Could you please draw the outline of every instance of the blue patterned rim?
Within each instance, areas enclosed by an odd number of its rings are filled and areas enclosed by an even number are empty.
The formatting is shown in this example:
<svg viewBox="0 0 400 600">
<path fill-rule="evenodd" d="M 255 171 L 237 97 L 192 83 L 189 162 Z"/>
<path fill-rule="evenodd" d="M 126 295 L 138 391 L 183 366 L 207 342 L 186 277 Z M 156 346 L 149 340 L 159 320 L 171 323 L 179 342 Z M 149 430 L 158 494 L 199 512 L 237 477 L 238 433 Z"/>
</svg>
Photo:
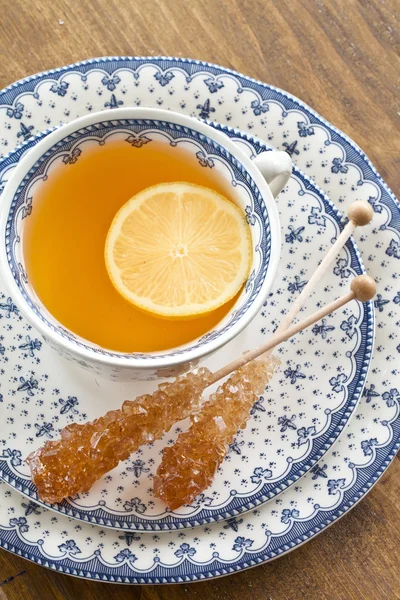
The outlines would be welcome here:
<svg viewBox="0 0 400 600">
<path fill-rule="evenodd" d="M 15 529 L 0 530 L 0 547 L 35 563 L 59 572 L 81 578 L 113 583 L 142 584 L 184 583 L 204 580 L 231 574 L 258 565 L 276 558 L 307 542 L 343 516 L 363 498 L 389 466 L 400 445 L 400 416 L 393 425 L 393 437 L 389 445 L 376 450 L 376 459 L 366 471 L 358 470 L 355 485 L 344 494 L 341 505 L 333 510 L 319 512 L 315 517 L 305 522 L 294 522 L 289 532 L 276 538 L 267 553 L 262 551 L 256 554 L 244 552 L 239 559 L 228 564 L 220 561 L 217 556 L 212 562 L 195 565 L 187 562 L 177 566 L 171 576 L 171 569 L 161 566 L 156 566 L 149 576 L 125 564 L 108 569 L 100 557 L 100 551 L 95 551 L 91 559 L 83 564 L 70 557 L 57 561 L 43 555 L 40 543 L 32 544 L 22 540 Z"/>
<path fill-rule="evenodd" d="M 356 476 L 351 489 L 345 491 L 340 505 L 331 510 L 319 512 L 310 520 L 294 522 L 289 532 L 276 538 L 270 551 L 266 553 L 262 551 L 257 555 L 244 552 L 239 559 L 229 564 L 223 563 L 216 556 L 213 562 L 198 566 L 187 563 L 188 568 L 179 565 L 172 575 L 170 569 L 158 567 L 152 571 L 151 577 L 122 565 L 109 570 L 95 554 L 85 565 L 70 559 L 52 560 L 41 553 L 39 544 L 30 544 L 21 539 L 15 530 L 0 530 L 0 545 L 5 549 L 43 566 L 68 574 L 87 579 L 120 583 L 152 584 L 157 583 L 176 583 L 203 580 L 236 572 L 268 561 L 288 552 L 312 538 L 349 511 L 371 488 L 378 480 L 390 464 L 400 446 L 400 415 L 398 411 L 391 425 L 393 434 L 386 445 L 376 448 L 373 461 L 368 467 L 360 468 L 355 467 Z M 199 71 L 208 72 L 212 75 L 231 74 L 245 88 L 256 89 L 264 99 L 279 98 L 279 102 L 288 110 L 296 108 L 306 114 L 311 123 L 322 125 L 328 129 L 332 140 L 343 148 L 347 162 L 357 166 L 365 179 L 375 180 L 383 194 L 380 202 L 395 209 L 395 214 L 390 211 L 391 217 L 390 226 L 396 230 L 400 230 L 400 207 L 397 200 L 364 153 L 354 142 L 302 102 L 286 92 L 219 66 L 195 60 L 159 57 L 140 58 L 118 57 L 107 57 L 86 61 L 29 77 L 13 84 L 4 90 L 3 95 L 4 102 L 11 105 L 20 92 L 33 89 L 37 82 L 50 76 L 56 78 L 74 70 L 85 72 L 95 65 L 100 65 L 110 73 L 121 66 L 130 67 L 152 63 L 165 69 L 174 67 L 180 69 L 189 77 Z"/>
</svg>

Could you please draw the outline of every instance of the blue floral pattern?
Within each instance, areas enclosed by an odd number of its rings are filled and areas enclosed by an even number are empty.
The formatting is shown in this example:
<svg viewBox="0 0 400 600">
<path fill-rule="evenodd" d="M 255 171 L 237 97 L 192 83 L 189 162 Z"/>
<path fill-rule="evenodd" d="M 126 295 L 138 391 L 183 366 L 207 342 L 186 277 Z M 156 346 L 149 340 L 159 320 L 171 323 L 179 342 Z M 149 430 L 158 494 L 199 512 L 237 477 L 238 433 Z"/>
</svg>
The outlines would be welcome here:
<svg viewBox="0 0 400 600">
<path fill-rule="evenodd" d="M 21 465 L 22 463 L 22 454 L 20 450 L 7 448 L 2 451 L 1 457 L 3 458 L 7 458 L 13 467 L 17 467 Z"/>
<path fill-rule="evenodd" d="M 337 377 L 333 377 L 329 380 L 329 384 L 332 386 L 332 390 L 336 393 L 341 393 L 344 389 L 344 382 L 345 384 L 347 378 L 345 374 L 341 372 Z"/>
<path fill-rule="evenodd" d="M 169 84 L 174 77 L 174 74 L 170 71 L 171 72 L 166 72 L 162 73 L 161 71 L 155 74 L 154 77 L 162 87 L 164 87 Z"/>
<path fill-rule="evenodd" d="M 224 83 L 221 81 L 211 78 L 209 78 L 204 80 L 205 85 L 207 86 L 210 93 L 215 93 L 222 89 L 224 87 Z"/>
<path fill-rule="evenodd" d="M 378 444 L 378 442 L 377 438 L 370 438 L 372 439 L 362 441 L 361 443 L 361 447 L 365 456 L 370 456 L 373 454 L 373 450 L 374 446 Z"/>
<path fill-rule="evenodd" d="M 58 84 L 54 83 L 50 88 L 50 91 L 58 95 L 59 96 L 64 97 L 67 93 L 68 88 L 70 84 L 64 81 Z"/>
<path fill-rule="evenodd" d="M 327 484 L 328 490 L 329 495 L 332 495 L 336 493 L 336 491 L 344 487 L 346 482 L 345 478 L 342 478 L 338 479 L 332 479 L 328 480 Z"/>
<path fill-rule="evenodd" d="M 316 434 L 316 430 L 315 426 L 311 426 L 309 427 L 304 427 L 300 428 L 297 430 L 298 440 L 298 446 L 302 446 L 302 445 L 307 443 L 312 436 Z"/>
<path fill-rule="evenodd" d="M 70 539 L 72 540 L 68 540 L 64 543 L 58 546 L 58 549 L 62 552 L 64 552 L 73 555 L 81 553 L 80 549 L 77 545 L 74 540 Z"/>
<path fill-rule="evenodd" d="M 17 102 L 14 107 L 10 107 L 6 109 L 6 113 L 9 118 L 14 118 L 18 120 L 22 118 L 24 110 L 24 106 L 21 102 Z"/>
<path fill-rule="evenodd" d="M 193 557 L 196 553 L 196 549 L 194 548 L 189 546 L 189 544 L 185 543 L 181 544 L 180 548 L 174 552 L 176 557 L 181 558 L 185 556 Z"/>
<path fill-rule="evenodd" d="M 27 523 L 27 519 L 24 517 L 20 517 L 18 518 L 11 518 L 9 521 L 9 525 L 13 527 L 16 527 L 20 533 L 25 533 L 29 531 L 29 526 Z"/>
<path fill-rule="evenodd" d="M 340 326 L 340 329 L 345 332 L 348 337 L 348 338 L 352 339 L 355 334 L 356 336 L 357 330 L 355 326 L 357 322 L 357 317 L 353 316 L 355 315 L 350 315 L 348 319 L 343 321 Z"/>
<path fill-rule="evenodd" d="M 369 403 L 375 398 L 377 398 L 381 395 L 375 390 L 375 385 L 371 383 L 370 387 L 366 386 L 365 387 L 363 391 L 362 397 L 365 398 L 367 403 Z"/>
<path fill-rule="evenodd" d="M 329 332 L 334 331 L 335 327 L 327 324 L 327 319 L 325 318 L 324 317 L 319 325 L 318 323 L 313 326 L 312 331 L 315 335 L 319 335 L 323 338 L 321 339 L 326 339 L 329 333 Z"/>
<path fill-rule="evenodd" d="M 343 514 L 362 497 L 388 466 L 399 443 L 400 419 L 398 399 L 391 408 L 374 396 L 367 404 L 368 395 L 362 398 L 357 413 L 346 431 L 356 440 L 367 426 L 370 433 L 363 440 L 377 439 L 379 443 L 370 456 L 364 456 L 361 446 L 342 435 L 332 451 L 326 454 L 322 465 L 315 466 L 301 481 L 301 492 L 293 486 L 261 509 L 249 512 L 230 527 L 226 522 L 191 531 L 165 533 L 161 536 L 136 535 L 131 544 L 138 559 L 134 564 L 117 562 L 114 557 L 128 544 L 126 537 L 134 534 L 109 531 L 83 523 L 76 532 L 76 523 L 43 508 L 40 517 L 33 513 L 27 517 L 28 532 L 19 533 L 17 525 L 9 524 L 9 513 L 17 520 L 25 515 L 24 501 L 19 494 L 0 482 L 0 545 L 31 560 L 70 574 L 75 574 L 83 570 L 85 578 L 106 580 L 121 583 L 163 583 L 202 579 L 232 572 L 270 560 L 312 537 Z M 98 74 L 99 68 L 112 75 L 117 65 L 123 81 L 146 83 L 146 71 L 152 78 L 155 69 L 175 69 L 176 81 L 187 87 L 186 98 L 191 93 L 190 86 L 198 86 L 198 81 L 211 77 L 224 82 L 227 88 L 237 84 L 240 99 L 231 115 L 227 111 L 228 95 L 215 114 L 216 120 L 229 122 L 247 130 L 247 117 L 240 109 L 249 105 L 251 96 L 271 98 L 274 103 L 282 106 L 282 120 L 290 133 L 289 142 L 282 137 L 283 127 L 269 117 L 268 130 L 276 147 L 293 148 L 292 157 L 302 169 L 313 176 L 339 206 L 357 198 L 377 198 L 382 211 L 376 213 L 378 221 L 375 231 L 359 242 L 367 256 L 371 251 L 371 236 L 380 236 L 384 246 L 373 244 L 375 261 L 368 265 L 372 274 L 378 274 L 385 287 L 385 297 L 395 298 L 399 288 L 395 275 L 400 252 L 399 239 L 400 211 L 395 199 L 365 157 L 353 143 L 300 102 L 288 95 L 218 67 L 180 59 L 99 59 L 28 79 L 0 95 L 0 111 L 12 107 L 17 95 L 26 104 L 40 102 L 34 96 L 45 96 L 54 81 L 68 76 L 68 71 L 82 72 L 82 86 L 90 82 L 91 72 Z M 393 301 L 391 318 L 378 319 L 377 340 L 373 362 L 368 378 L 368 390 L 373 385 L 381 397 L 392 389 L 399 389 L 399 373 L 396 367 L 400 343 L 398 332 L 392 326 L 399 317 L 400 304 Z M 309 156 L 321 154 L 337 156 L 348 165 L 345 184 L 340 188 L 339 177 L 330 180 L 326 173 L 332 163 L 328 161 L 326 168 L 306 166 Z M 299 113 L 305 116 L 300 120 L 313 125 L 315 134 L 309 137 L 309 150 L 304 150 L 302 144 L 297 144 Z M 174 553 L 182 542 L 183 537 L 196 551 L 196 555 L 175 568 L 176 560 Z M 83 553 L 66 561 L 58 547 L 64 539 L 75 539 Z M 9 145 L 20 143 L 18 121 L 12 118 L 5 139 Z M 254 541 L 244 552 L 232 550 L 239 530 L 240 537 Z M 39 106 L 35 113 L 35 130 L 39 131 L 49 126 L 41 115 Z M 339 484 L 335 494 L 329 495 L 327 481 L 345 479 L 346 486 Z M 317 466 L 328 476 L 318 478 L 325 484 L 318 489 L 314 488 Z M 168 107 L 177 110 L 184 94 L 174 94 Z M 297 511 L 286 523 L 281 522 L 282 510 Z M 254 119 L 253 132 L 265 136 L 265 128 Z M 15 328 L 16 313 L 11 312 L 8 322 Z M 389 385 L 384 375 L 389 367 L 393 371 Z M 4 170 L 0 172 L 0 190 L 7 176 Z M 6 318 L 7 310 L 0 309 L 0 317 Z M 86 100 L 82 100 L 81 113 L 85 111 Z M 68 389 L 60 393 L 66 399 Z M 39 354 L 47 352 L 44 346 Z M 385 230 L 378 229 L 385 223 Z"/>
<path fill-rule="evenodd" d="M 121 551 L 116 555 L 115 554 L 114 559 L 118 562 L 116 563 L 121 563 L 126 561 L 132 564 L 137 560 L 137 558 L 128 548 Z"/>
<path fill-rule="evenodd" d="M 110 75 L 105 75 L 102 79 L 101 81 L 104 86 L 106 86 L 109 91 L 114 91 L 121 80 L 119 76 L 118 75 L 108 76 Z"/>
<path fill-rule="evenodd" d="M 297 125 L 300 137 L 306 137 L 312 135 L 314 135 L 314 129 L 312 126 L 308 126 L 307 123 L 303 122 L 298 122 Z"/>
<path fill-rule="evenodd" d="M 400 259 L 400 242 L 394 239 L 392 239 L 386 251 L 386 253 L 389 257 L 393 257 L 399 259 Z"/>
<path fill-rule="evenodd" d="M 232 549 L 235 551 L 242 551 L 240 550 L 251 548 L 252 544 L 253 545 L 254 541 L 248 538 L 247 539 L 244 537 L 240 536 L 235 539 L 234 544 Z"/>
<path fill-rule="evenodd" d="M 384 392 L 382 395 L 382 399 L 385 401 L 388 408 L 391 408 L 399 404 L 400 404 L 400 393 L 397 388 L 393 388 L 388 391 Z"/>
<path fill-rule="evenodd" d="M 331 172 L 336 174 L 339 173 L 347 173 L 348 171 L 348 167 L 342 163 L 341 159 L 339 158 L 333 158 L 332 163 Z"/>
<path fill-rule="evenodd" d="M 304 232 L 305 228 L 304 226 L 294 229 L 293 226 L 289 225 L 288 230 L 289 228 L 289 233 L 285 235 L 285 241 L 292 244 L 297 241 L 302 243 L 303 239 L 302 234 Z"/>
<path fill-rule="evenodd" d="M 259 483 L 264 479 L 268 479 L 272 477 L 272 471 L 269 469 L 263 469 L 262 467 L 259 467 L 255 468 L 252 476 L 251 477 L 251 481 L 254 483 Z"/>
<path fill-rule="evenodd" d="M 258 100 L 255 100 L 251 102 L 251 107 L 255 116 L 259 116 L 269 111 L 269 106 L 267 102 L 263 103 Z"/>
<path fill-rule="evenodd" d="M 285 524 L 286 524 L 290 523 L 292 519 L 294 519 L 298 518 L 300 514 L 298 510 L 296 509 L 285 509 L 282 511 L 281 522 Z"/>
<path fill-rule="evenodd" d="M 339 258 L 336 263 L 336 266 L 333 270 L 334 274 L 338 276 L 340 276 L 340 278 L 345 279 L 349 278 L 349 277 L 351 273 L 348 267 L 347 259 L 343 258 Z"/>
<path fill-rule="evenodd" d="M 325 227 L 326 225 L 326 217 L 322 214 L 322 210 L 318 207 L 312 207 L 310 216 L 308 218 L 308 223 L 311 225 L 316 225 L 321 227 Z"/>
</svg>

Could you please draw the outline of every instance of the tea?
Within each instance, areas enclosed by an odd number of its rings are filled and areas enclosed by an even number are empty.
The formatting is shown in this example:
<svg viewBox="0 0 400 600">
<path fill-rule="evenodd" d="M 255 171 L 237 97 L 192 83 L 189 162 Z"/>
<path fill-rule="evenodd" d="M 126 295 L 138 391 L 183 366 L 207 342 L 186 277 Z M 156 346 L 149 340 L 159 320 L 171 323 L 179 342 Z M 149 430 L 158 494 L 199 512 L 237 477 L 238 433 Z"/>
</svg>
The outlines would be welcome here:
<svg viewBox="0 0 400 600">
<path fill-rule="evenodd" d="M 24 249 L 28 276 L 39 298 L 55 318 L 67 328 L 84 338 L 103 347 L 122 352 L 150 352 L 172 348 L 188 342 L 202 335 L 216 326 L 236 302 L 238 295 L 211 313 L 188 320 L 167 320 L 145 312 L 135 307 L 122 297 L 113 286 L 106 271 L 104 256 L 104 244 L 109 227 L 115 214 L 132 196 L 147 187 L 160 183 L 174 181 L 185 181 L 209 187 L 234 201 L 228 188 L 214 170 L 200 166 L 196 157 L 179 148 L 171 148 L 168 144 L 154 141 L 140 148 L 135 148 L 123 141 L 108 141 L 105 145 L 85 149 L 74 164 L 65 164 L 51 171 L 45 185 L 36 193 L 31 216 L 27 219 L 24 237 Z"/>
</svg>

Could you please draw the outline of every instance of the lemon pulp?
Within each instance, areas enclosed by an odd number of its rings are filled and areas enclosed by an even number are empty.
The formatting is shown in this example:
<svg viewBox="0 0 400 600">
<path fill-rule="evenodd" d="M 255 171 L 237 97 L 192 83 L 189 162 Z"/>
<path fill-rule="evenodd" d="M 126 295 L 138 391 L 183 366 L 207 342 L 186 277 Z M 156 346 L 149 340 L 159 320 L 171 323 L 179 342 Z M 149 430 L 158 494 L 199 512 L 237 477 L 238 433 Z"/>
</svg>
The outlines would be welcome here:
<svg viewBox="0 0 400 600">
<path fill-rule="evenodd" d="M 118 212 L 113 220 L 106 239 L 105 250 L 106 269 L 114 286 L 128 301 L 146 311 L 168 318 L 196 316 L 214 310 L 236 295 L 248 276 L 251 263 L 251 234 L 243 214 L 239 208 L 225 197 L 208 188 L 185 182 L 157 184 L 140 192 L 128 201 Z"/>
</svg>

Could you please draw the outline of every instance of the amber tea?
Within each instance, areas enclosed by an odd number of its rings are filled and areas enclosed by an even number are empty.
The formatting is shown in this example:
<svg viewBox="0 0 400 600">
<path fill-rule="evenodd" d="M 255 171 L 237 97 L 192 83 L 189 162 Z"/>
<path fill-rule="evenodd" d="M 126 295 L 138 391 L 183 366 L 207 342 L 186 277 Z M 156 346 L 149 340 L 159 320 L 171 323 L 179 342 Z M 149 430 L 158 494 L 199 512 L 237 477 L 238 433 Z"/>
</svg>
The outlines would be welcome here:
<svg viewBox="0 0 400 600">
<path fill-rule="evenodd" d="M 156 316 L 137 308 L 122 297 L 111 283 L 104 261 L 104 244 L 110 224 L 118 210 L 133 196 L 147 187 L 166 182 L 183 181 L 208 187 L 224 195 L 233 201 L 228 188 L 214 170 L 200 167 L 196 157 L 179 148 L 171 148 L 168 144 L 154 141 L 137 149 L 123 141 L 110 141 L 103 146 L 94 147 L 82 153 L 74 164 L 62 165 L 51 171 L 45 185 L 37 193 L 32 213 L 26 224 L 24 235 L 24 249 L 28 276 L 39 298 L 56 319 L 66 327 L 82 337 L 105 348 L 125 352 L 148 352 L 169 349 L 191 341 L 215 327 L 231 309 L 238 295 L 214 311 L 189 320 L 170 320 Z"/>
</svg>

